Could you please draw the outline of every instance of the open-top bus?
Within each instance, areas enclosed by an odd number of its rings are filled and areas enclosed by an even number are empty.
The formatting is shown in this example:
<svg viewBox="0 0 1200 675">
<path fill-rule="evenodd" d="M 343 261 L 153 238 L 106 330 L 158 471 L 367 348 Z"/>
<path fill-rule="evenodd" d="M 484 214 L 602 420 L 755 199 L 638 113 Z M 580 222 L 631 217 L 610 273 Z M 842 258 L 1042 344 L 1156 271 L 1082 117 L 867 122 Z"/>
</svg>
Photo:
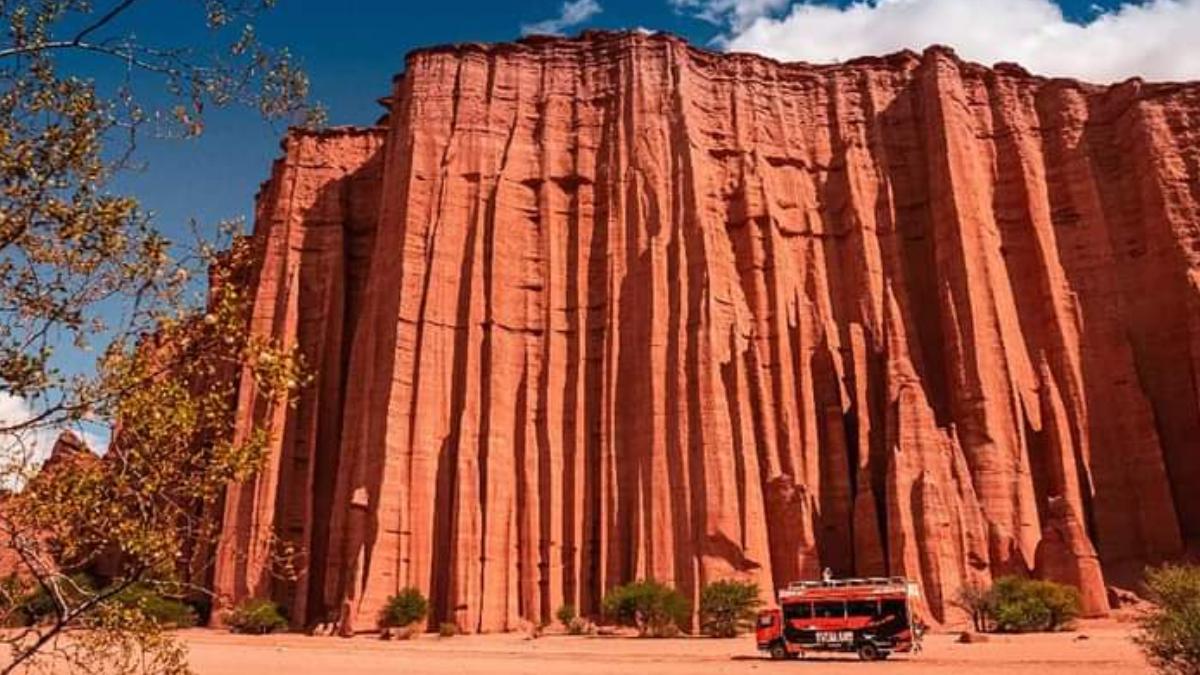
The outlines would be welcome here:
<svg viewBox="0 0 1200 675">
<path fill-rule="evenodd" d="M 778 592 L 779 607 L 761 611 L 758 616 L 756 634 L 758 647 L 776 659 L 795 658 L 807 651 L 832 651 L 855 652 L 864 660 L 882 659 L 894 652 L 909 652 L 919 647 L 920 623 L 913 615 L 913 605 L 919 591 L 916 584 L 900 577 L 888 577 L 796 582 Z"/>
</svg>

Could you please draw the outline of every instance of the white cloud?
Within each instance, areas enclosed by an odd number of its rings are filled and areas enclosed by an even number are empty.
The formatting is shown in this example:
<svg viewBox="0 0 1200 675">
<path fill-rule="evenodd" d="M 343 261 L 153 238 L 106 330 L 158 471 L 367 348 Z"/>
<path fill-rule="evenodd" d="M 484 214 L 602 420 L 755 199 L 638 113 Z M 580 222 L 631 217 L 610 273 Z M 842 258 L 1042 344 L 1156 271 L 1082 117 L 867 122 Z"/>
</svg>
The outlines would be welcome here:
<svg viewBox="0 0 1200 675">
<path fill-rule="evenodd" d="M 0 431 L 0 451 L 3 451 L 5 462 L 12 461 L 18 452 L 45 456 L 52 447 L 57 434 L 47 429 L 35 429 L 27 432 L 17 433 Z M 34 414 L 33 409 L 25 399 L 0 392 L 0 427 L 16 426 L 32 418 Z"/>
<path fill-rule="evenodd" d="M 1000 61 L 1013 61 L 1040 75 L 1073 77 L 1103 83 L 1139 75 L 1151 80 L 1200 80 L 1200 0 L 1150 0 L 1109 10 L 1097 9 L 1085 23 L 1067 21 L 1058 5 L 1050 0 L 874 0 L 857 2 L 844 7 L 787 0 L 668 0 L 673 5 L 724 25 L 726 32 L 717 42 L 727 50 L 754 52 L 789 61 L 829 62 L 909 48 L 919 50 L 931 44 L 950 44 L 965 59 L 990 64 Z"/>
<path fill-rule="evenodd" d="M 741 31 L 756 19 L 769 15 L 789 5 L 790 0 L 669 0 L 672 7 L 679 11 L 689 12 L 706 21 L 719 24 L 727 24 L 735 31 Z"/>
<path fill-rule="evenodd" d="M 21 483 L 23 478 L 38 467 L 49 455 L 59 435 L 64 428 L 36 427 L 29 430 L 16 433 L 0 431 L 0 487 L 10 488 Z M 0 427 L 14 426 L 31 419 L 36 412 L 28 400 L 0 391 Z M 78 435 L 93 452 L 102 452 L 107 442 L 103 436 L 87 432 L 72 426 L 71 431 Z"/>
<path fill-rule="evenodd" d="M 537 34 L 560 35 L 566 30 L 577 26 L 585 22 L 602 11 L 602 7 L 597 0 L 565 0 L 561 6 L 560 13 L 557 17 L 520 26 L 523 35 Z"/>
</svg>

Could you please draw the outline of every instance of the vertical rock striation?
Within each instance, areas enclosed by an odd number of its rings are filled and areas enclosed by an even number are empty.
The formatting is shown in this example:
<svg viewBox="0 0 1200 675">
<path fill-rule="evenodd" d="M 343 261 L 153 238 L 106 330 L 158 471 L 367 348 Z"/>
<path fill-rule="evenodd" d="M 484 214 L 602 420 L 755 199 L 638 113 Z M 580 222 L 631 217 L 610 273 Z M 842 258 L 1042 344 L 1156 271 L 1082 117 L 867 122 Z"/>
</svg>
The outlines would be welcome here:
<svg viewBox="0 0 1200 675">
<path fill-rule="evenodd" d="M 254 482 L 230 487 L 215 585 L 228 599 L 269 594 L 288 604 L 298 625 L 336 619 L 344 631 L 369 630 L 388 595 L 413 585 L 432 598 L 432 622 L 452 621 L 468 631 L 493 631 L 548 618 L 563 603 L 594 613 L 606 588 L 642 576 L 670 582 L 695 600 L 706 581 L 737 576 L 770 588 L 829 569 L 838 575 L 907 575 L 921 582 L 930 619 L 949 621 L 956 589 L 1002 574 L 1036 574 L 1081 585 L 1091 614 L 1105 611 L 1104 579 L 1127 585 L 1140 569 L 1200 543 L 1200 415 L 1200 86 L 1127 82 L 1109 88 L 1035 77 L 1012 65 L 976 66 L 939 47 L 823 67 L 700 51 L 668 35 L 586 33 L 581 37 L 426 49 L 410 55 L 379 128 L 292 134 L 259 201 L 257 236 L 265 253 L 254 288 L 256 330 L 299 347 L 316 376 L 296 407 L 267 422 L 276 437 L 268 466 Z M 306 574 L 296 582 L 271 581 L 262 548 L 273 536 L 297 543 L 307 554 Z M 255 420 L 254 387 L 244 385 L 241 415 Z"/>
<path fill-rule="evenodd" d="M 278 340 L 282 348 L 297 348 L 313 378 L 292 407 L 275 406 L 272 419 L 263 419 L 268 405 L 259 397 L 252 377 L 242 376 L 238 394 L 239 418 L 235 433 L 247 433 L 254 420 L 264 425 L 273 440 L 264 468 L 253 481 L 229 487 L 224 500 L 224 521 L 212 571 L 214 591 L 221 597 L 272 596 L 292 610 L 294 616 L 322 618 L 324 567 L 310 563 L 326 558 L 331 534 L 328 529 L 334 511 L 344 507 L 333 502 L 332 477 L 338 473 L 344 399 L 348 376 L 345 365 L 358 320 L 376 228 L 380 193 L 382 130 L 341 128 L 318 133 L 291 132 L 282 144 L 284 156 L 276 162 L 257 199 L 253 237 L 262 261 L 247 283 L 252 300 L 251 331 Z M 277 543 L 297 545 L 307 559 L 299 580 L 285 580 L 272 573 Z"/>
</svg>

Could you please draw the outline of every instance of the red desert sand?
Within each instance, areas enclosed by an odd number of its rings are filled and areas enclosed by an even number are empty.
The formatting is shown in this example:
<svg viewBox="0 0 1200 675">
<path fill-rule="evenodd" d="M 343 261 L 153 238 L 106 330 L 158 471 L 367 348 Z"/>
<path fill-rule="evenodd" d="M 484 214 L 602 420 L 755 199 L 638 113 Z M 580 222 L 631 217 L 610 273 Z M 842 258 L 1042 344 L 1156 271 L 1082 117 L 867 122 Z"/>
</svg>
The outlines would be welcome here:
<svg viewBox="0 0 1200 675">
<path fill-rule="evenodd" d="M 896 655 L 883 663 L 862 664 L 852 655 L 813 654 L 801 662 L 773 662 L 757 653 L 752 636 L 729 640 L 699 638 L 656 640 L 619 637 L 575 637 L 550 635 L 531 641 L 519 633 L 476 635 L 441 638 L 431 634 L 409 642 L 386 642 L 366 636 L 351 639 L 289 635 L 260 637 L 240 636 L 209 630 L 184 631 L 181 635 L 191 651 L 190 663 L 198 675 L 277 673 L 284 675 L 310 675 L 395 673 L 515 675 L 519 673 L 584 675 L 608 673 L 682 674 L 705 673 L 787 673 L 802 675 L 871 671 L 891 674 L 968 672 L 979 675 L 1143 673 L 1151 672 L 1130 638 L 1131 626 L 1108 621 L 1086 622 L 1075 632 L 1011 636 L 989 635 L 986 644 L 958 644 L 954 633 L 927 635 L 924 652 L 915 656 Z"/>
</svg>

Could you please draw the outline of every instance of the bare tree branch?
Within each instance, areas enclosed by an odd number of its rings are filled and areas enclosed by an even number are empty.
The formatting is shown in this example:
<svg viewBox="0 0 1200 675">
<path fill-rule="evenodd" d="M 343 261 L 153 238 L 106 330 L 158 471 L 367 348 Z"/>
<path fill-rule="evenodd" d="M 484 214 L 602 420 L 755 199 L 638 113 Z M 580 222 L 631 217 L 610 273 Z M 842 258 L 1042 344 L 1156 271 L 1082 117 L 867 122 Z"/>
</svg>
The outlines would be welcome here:
<svg viewBox="0 0 1200 675">
<path fill-rule="evenodd" d="M 73 40 L 76 42 L 82 42 L 85 37 L 110 22 L 136 2 L 138 0 L 123 0 L 95 22 L 78 33 Z"/>
</svg>

